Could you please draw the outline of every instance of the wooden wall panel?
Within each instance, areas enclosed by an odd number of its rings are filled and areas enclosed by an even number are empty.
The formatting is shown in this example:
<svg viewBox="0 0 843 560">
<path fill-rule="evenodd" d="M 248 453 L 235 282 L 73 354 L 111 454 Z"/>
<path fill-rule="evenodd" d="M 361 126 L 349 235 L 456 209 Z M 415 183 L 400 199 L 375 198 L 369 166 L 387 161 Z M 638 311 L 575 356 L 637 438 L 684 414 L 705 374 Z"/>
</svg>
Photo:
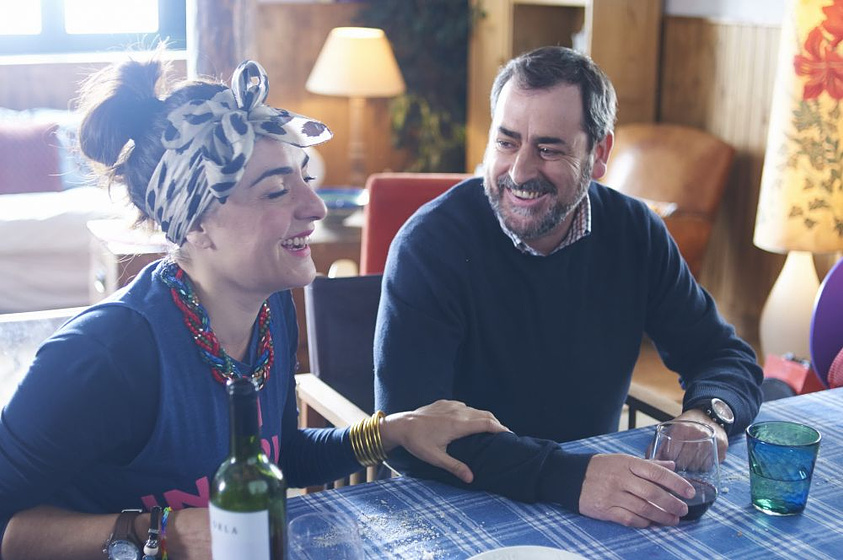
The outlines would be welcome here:
<svg viewBox="0 0 843 560">
<path fill-rule="evenodd" d="M 0 107 L 21 110 L 37 108 L 69 109 L 77 96 L 80 84 L 86 77 L 107 65 L 110 60 L 123 60 L 123 56 L 117 57 L 110 55 L 99 61 L 77 61 L 72 57 L 63 62 L 41 62 L 30 64 L 0 64 Z M 186 76 L 186 64 L 184 60 L 176 60 L 173 64 L 173 77 L 180 78 Z"/>
<path fill-rule="evenodd" d="M 740 334 L 757 346 L 759 317 L 762 306 L 783 262 L 783 257 L 756 248 L 752 241 L 774 79 L 780 29 L 775 27 L 715 22 L 693 18 L 666 17 L 664 25 L 659 121 L 685 124 L 707 130 L 733 145 L 738 151 L 699 280 L 712 294 L 724 315 L 734 323 Z"/>
<path fill-rule="evenodd" d="M 328 33 L 335 27 L 356 25 L 355 17 L 359 8 L 354 4 L 259 4 L 258 21 L 258 59 L 265 67 L 270 78 L 269 103 L 325 121 L 334 133 L 334 139 L 316 148 L 326 161 L 325 184 L 344 184 L 348 182 L 349 168 L 347 155 L 349 136 L 348 98 L 311 94 L 305 90 L 305 84 Z M 401 170 L 404 156 L 392 147 L 389 114 L 389 99 L 367 99 L 364 120 L 366 127 L 364 132 L 367 174 L 388 169 Z"/>
</svg>

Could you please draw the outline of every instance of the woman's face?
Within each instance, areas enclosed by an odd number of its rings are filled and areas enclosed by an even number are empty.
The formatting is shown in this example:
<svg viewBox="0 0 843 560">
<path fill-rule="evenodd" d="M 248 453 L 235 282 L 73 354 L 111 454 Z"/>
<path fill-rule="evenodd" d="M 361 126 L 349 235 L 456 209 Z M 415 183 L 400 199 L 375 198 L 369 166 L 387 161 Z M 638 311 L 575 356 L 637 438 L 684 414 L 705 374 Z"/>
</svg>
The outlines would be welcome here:
<svg viewBox="0 0 843 560">
<path fill-rule="evenodd" d="M 303 149 L 269 139 L 263 138 L 258 140 L 240 182 L 224 204 L 216 204 L 201 221 L 208 247 L 202 253 L 211 257 L 210 266 L 223 282 L 247 293 L 254 293 L 263 298 L 277 291 L 309 284 L 315 276 L 315 268 L 308 243 L 316 221 L 325 218 L 327 208 L 308 183 L 312 179 L 307 173 L 308 156 Z"/>
</svg>

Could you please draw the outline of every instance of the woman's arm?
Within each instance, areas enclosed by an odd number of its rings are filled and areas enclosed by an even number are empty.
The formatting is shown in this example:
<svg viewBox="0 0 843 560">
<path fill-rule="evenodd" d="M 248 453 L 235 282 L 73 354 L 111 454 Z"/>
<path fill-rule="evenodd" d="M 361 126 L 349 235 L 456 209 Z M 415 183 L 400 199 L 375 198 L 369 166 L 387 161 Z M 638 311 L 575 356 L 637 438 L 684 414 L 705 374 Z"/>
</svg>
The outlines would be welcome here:
<svg viewBox="0 0 843 560">
<path fill-rule="evenodd" d="M 114 529 L 118 514 L 104 514 L 100 515 L 82 514 L 48 506 L 40 506 L 14 514 L 8 525 L 0 547 L 0 556 L 5 560 L 51 560 L 57 558 L 64 560 L 90 560 L 94 558 L 103 558 L 104 545 Z M 193 508 L 170 513 L 166 529 L 166 548 L 170 557 L 179 560 L 208 560 L 211 556 L 209 524 L 207 508 Z M 142 548 L 149 528 L 150 514 L 144 513 L 135 517 L 133 525 L 134 536 Z"/>
<path fill-rule="evenodd" d="M 0 541 L 4 543 L 3 554 L 7 560 L 6 543 L 12 542 L 3 537 L 7 522 L 21 530 L 19 514 L 39 506 L 58 503 L 56 495 L 73 486 L 75 476 L 95 461 L 112 461 L 126 463 L 141 449 L 155 422 L 158 383 L 149 383 L 149 376 L 132 376 L 126 367 L 132 366 L 151 371 L 158 370 L 148 366 L 151 354 L 138 327 L 146 326 L 138 317 L 124 310 L 109 311 L 106 317 L 99 317 L 104 311 L 98 310 L 66 326 L 42 346 L 23 381 L 4 410 L 0 430 Z M 39 547 L 63 545 L 41 537 L 33 541 L 24 540 L 21 550 L 41 553 Z M 122 334 L 113 337 L 115 346 L 107 348 L 97 334 L 104 331 Z M 62 537 L 68 534 L 60 524 L 54 534 Z M 28 521 L 25 527 L 37 532 L 41 527 Z M 100 552 L 108 531 L 98 542 Z"/>
<path fill-rule="evenodd" d="M 103 547 L 114 527 L 118 514 L 91 515 L 72 512 L 48 506 L 41 506 L 16 513 L 8 524 L 0 546 L 0 553 L 4 560 L 36 560 L 58 558 L 69 560 L 86 560 L 103 557 Z M 136 529 L 143 520 L 136 519 Z M 148 525 L 148 514 L 145 521 Z"/>
</svg>

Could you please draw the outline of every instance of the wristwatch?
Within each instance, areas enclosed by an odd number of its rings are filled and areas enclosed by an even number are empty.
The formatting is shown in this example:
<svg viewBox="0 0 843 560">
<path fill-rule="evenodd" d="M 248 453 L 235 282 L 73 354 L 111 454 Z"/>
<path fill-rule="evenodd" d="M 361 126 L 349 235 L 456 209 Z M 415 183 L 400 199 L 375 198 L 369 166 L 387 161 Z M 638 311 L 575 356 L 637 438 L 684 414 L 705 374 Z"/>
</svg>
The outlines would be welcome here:
<svg viewBox="0 0 843 560">
<path fill-rule="evenodd" d="M 708 416 L 723 428 L 728 434 L 734 421 L 734 413 L 728 404 L 721 399 L 715 397 L 708 400 L 697 407 L 704 411 Z"/>
<path fill-rule="evenodd" d="M 112 533 L 106 542 L 103 551 L 108 560 L 140 560 L 142 555 L 140 546 L 132 534 L 132 526 L 135 518 L 141 513 L 141 509 L 125 509 L 119 515 L 117 519 Z"/>
</svg>

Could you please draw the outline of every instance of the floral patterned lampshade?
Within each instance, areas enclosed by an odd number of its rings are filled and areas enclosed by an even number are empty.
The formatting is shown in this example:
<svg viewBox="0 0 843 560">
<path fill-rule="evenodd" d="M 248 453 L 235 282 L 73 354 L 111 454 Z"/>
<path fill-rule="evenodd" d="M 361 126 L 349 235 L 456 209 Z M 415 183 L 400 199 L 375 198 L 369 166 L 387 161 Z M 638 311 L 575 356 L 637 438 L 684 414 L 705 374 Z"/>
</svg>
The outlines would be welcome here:
<svg viewBox="0 0 843 560">
<path fill-rule="evenodd" d="M 754 237 L 755 246 L 773 252 L 804 251 L 815 253 L 843 251 L 843 0 L 791 0 L 782 30 L 779 58 Z"/>
</svg>

